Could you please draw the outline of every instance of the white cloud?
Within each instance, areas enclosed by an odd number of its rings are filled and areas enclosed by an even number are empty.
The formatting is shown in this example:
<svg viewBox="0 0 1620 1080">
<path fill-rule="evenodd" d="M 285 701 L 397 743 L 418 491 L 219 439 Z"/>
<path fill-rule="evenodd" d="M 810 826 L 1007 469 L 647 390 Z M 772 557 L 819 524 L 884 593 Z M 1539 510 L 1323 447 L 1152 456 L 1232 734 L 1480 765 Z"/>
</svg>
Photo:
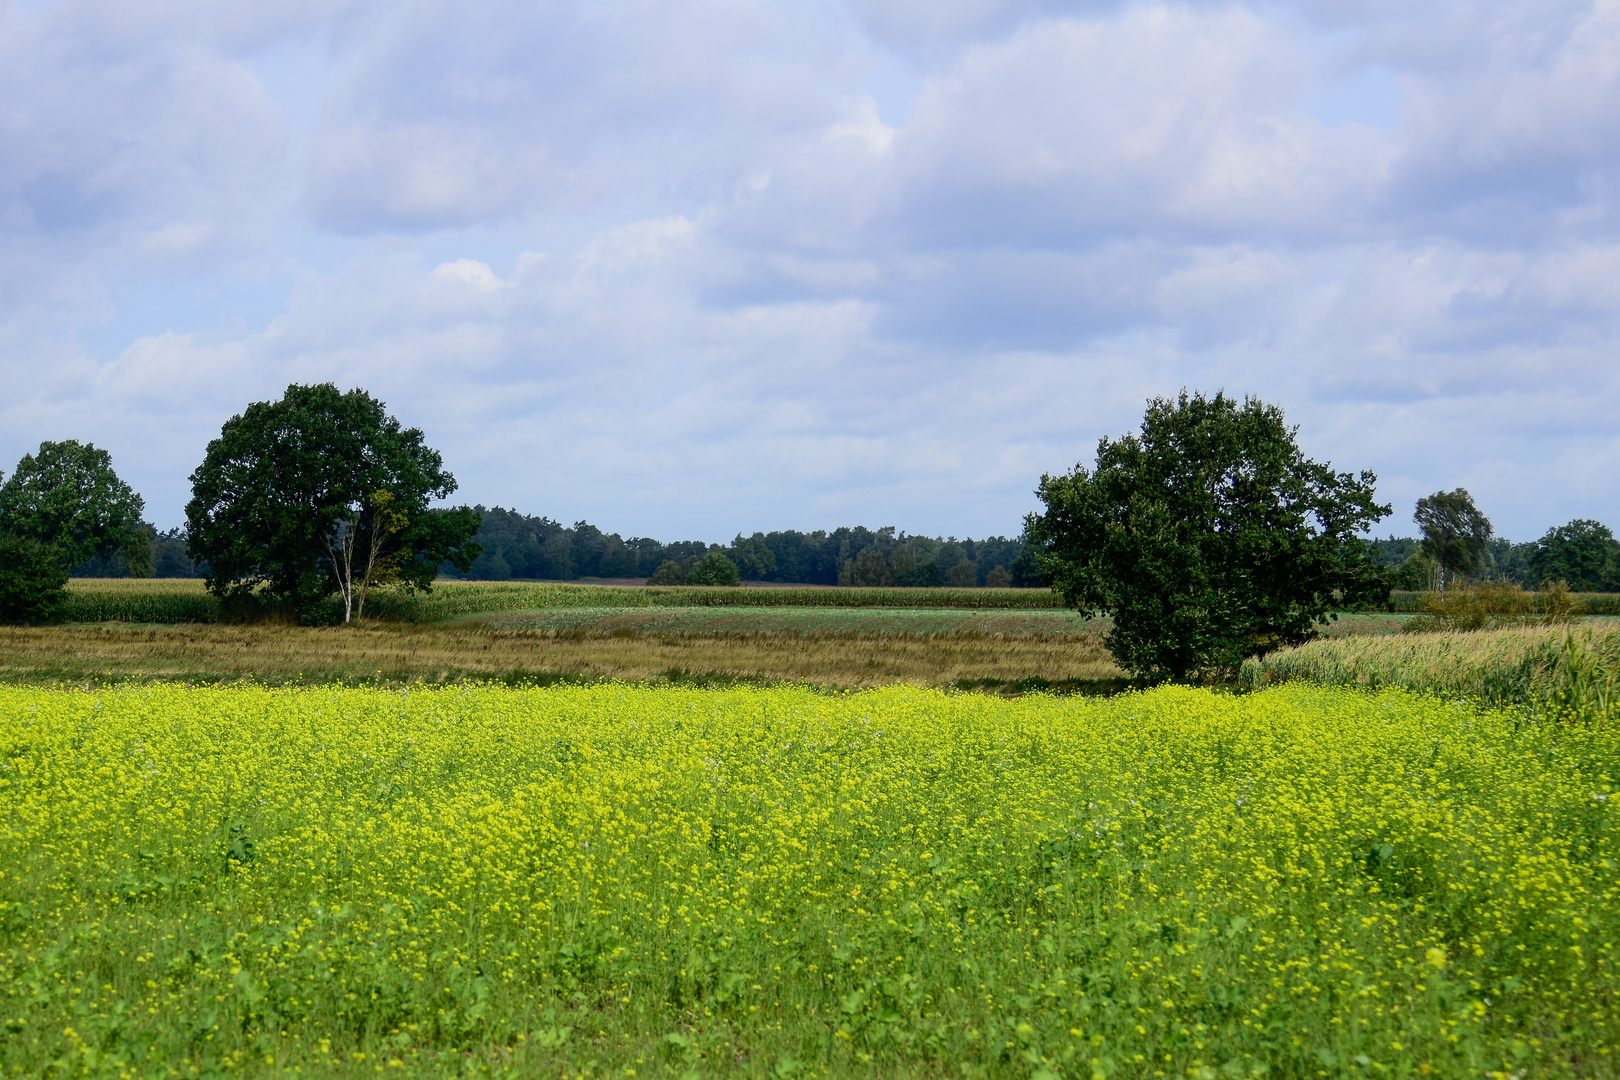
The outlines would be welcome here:
<svg viewBox="0 0 1620 1080">
<path fill-rule="evenodd" d="M 1380 470 L 1401 531 L 1416 495 L 1465 482 L 1512 537 L 1616 505 L 1620 243 L 1613 204 L 1620 139 L 1620 6 L 1615 0 L 1408 4 L 1338 0 L 1279 5 L 858 1 L 847 6 L 756 0 L 497 5 L 331 3 L 128 6 L 71 0 L 37 11 L 0 6 L 0 439 L 0 467 L 43 437 L 91 437 L 110 448 L 163 524 L 177 523 L 187 474 L 224 418 L 295 380 L 366 386 L 443 450 L 467 497 L 639 533 L 723 538 L 738 530 L 858 521 L 961 534 L 1016 530 L 1039 472 L 1064 468 L 1138 421 L 1144 397 L 1191 387 L 1256 393 L 1286 406 L 1313 455 Z"/>
</svg>

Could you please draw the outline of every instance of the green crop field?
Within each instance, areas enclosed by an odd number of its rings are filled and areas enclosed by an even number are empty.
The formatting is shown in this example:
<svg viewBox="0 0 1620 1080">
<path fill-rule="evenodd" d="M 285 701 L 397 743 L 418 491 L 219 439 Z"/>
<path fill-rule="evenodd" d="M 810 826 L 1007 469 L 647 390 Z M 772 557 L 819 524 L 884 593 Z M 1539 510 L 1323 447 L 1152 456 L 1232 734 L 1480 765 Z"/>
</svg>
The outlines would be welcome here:
<svg viewBox="0 0 1620 1080">
<path fill-rule="evenodd" d="M 1614 1077 L 1620 1037 L 1618 727 L 1551 725 L 1408 694 L 1286 686 L 1244 696 L 1172 688 L 1103 700 L 1033 696 L 1012 701 L 901 688 L 832 695 L 797 689 L 707 691 L 606 686 L 541 690 L 0 689 L 0 1069 L 6 1076 L 496 1076 L 1477 1077 Z"/>
<path fill-rule="evenodd" d="M 478 614 L 552 608 L 730 607 L 945 608 L 972 609 L 1061 609 L 1061 602 L 1049 589 L 733 588 L 606 586 L 543 582 L 466 582 L 441 579 L 429 593 L 412 595 L 380 589 L 368 601 L 368 613 L 388 620 L 427 623 Z M 76 579 L 70 583 L 64 622 L 118 621 L 164 623 L 210 621 L 218 617 L 218 603 L 207 594 L 200 579 Z M 341 618 L 341 608 L 330 599 L 317 614 L 317 621 L 331 622 Z"/>
<path fill-rule="evenodd" d="M 1087 620 L 1069 609 L 972 609 L 868 607 L 661 607 L 627 608 L 617 607 L 563 608 L 476 617 L 476 624 L 495 629 L 545 630 L 580 635 L 647 634 L 743 634 L 961 636 L 1057 637 L 1102 632 L 1107 620 Z"/>
</svg>

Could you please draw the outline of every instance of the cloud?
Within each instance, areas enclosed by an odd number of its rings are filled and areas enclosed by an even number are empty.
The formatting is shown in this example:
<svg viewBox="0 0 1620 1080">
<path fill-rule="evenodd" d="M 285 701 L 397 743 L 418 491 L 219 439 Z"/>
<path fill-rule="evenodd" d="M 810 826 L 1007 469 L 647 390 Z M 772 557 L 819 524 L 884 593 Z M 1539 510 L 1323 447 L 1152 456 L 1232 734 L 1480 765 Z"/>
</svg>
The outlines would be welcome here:
<svg viewBox="0 0 1620 1080">
<path fill-rule="evenodd" d="M 1063 469 L 1139 421 L 1144 398 L 1189 387 L 1255 394 L 1285 405 L 1312 455 L 1378 471 L 1395 502 L 1466 483 L 1509 536 L 1614 506 L 1620 305 L 1614 195 L 1620 136 L 1620 9 L 1606 0 L 1412 4 L 1338 0 L 1282 5 L 863 0 L 846 5 L 738 0 L 580 4 L 163 3 L 143 10 L 72 0 L 36 10 L 0 5 L 0 337 L 0 466 L 43 438 L 90 437 L 109 448 L 163 524 L 177 523 L 189 471 L 224 418 L 298 380 L 366 386 L 443 451 L 468 498 L 650 535 L 724 538 L 739 530 L 861 521 L 956 534 L 1015 531 L 1040 472 Z"/>
</svg>

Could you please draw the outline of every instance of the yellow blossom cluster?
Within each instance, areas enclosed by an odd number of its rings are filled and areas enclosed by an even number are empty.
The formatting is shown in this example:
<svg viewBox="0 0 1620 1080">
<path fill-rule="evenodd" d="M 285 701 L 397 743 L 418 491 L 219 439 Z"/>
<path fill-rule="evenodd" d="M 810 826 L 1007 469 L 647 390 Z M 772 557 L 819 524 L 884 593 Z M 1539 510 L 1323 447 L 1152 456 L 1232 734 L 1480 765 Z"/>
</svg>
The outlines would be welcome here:
<svg viewBox="0 0 1620 1080">
<path fill-rule="evenodd" d="M 1173 688 L 1100 700 L 1032 696 L 1012 701 L 902 687 L 844 695 L 797 689 L 682 690 L 609 684 L 585 688 L 382 690 L 146 687 L 96 691 L 0 687 L 0 1071 L 6 1075 L 411 1074 L 593 1075 L 1348 1076 L 1614 1075 L 1620 1024 L 1614 945 L 1620 926 L 1614 728 L 1565 726 L 1412 696 L 1289 685 L 1245 696 Z"/>
</svg>

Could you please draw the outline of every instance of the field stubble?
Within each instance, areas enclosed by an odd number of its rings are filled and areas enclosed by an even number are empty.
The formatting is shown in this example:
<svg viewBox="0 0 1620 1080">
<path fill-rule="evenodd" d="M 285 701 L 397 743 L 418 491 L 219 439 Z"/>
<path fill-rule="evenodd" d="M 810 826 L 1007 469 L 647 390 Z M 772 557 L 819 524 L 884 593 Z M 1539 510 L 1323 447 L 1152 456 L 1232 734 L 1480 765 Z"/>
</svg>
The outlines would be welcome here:
<svg viewBox="0 0 1620 1080">
<path fill-rule="evenodd" d="M 790 681 L 844 688 L 902 682 L 926 685 L 964 684 L 992 688 L 1021 685 L 1106 683 L 1123 677 L 1096 634 L 999 636 L 985 634 L 809 633 L 651 633 L 622 628 L 500 629 L 477 626 L 421 626 L 374 624 L 331 628 L 266 625 L 105 625 L 0 629 L 0 681 L 39 683 L 107 683 L 125 680 L 174 680 L 207 683 L 244 680 L 272 683 L 436 683 L 465 680 L 549 681 L 570 679 Z"/>
</svg>

